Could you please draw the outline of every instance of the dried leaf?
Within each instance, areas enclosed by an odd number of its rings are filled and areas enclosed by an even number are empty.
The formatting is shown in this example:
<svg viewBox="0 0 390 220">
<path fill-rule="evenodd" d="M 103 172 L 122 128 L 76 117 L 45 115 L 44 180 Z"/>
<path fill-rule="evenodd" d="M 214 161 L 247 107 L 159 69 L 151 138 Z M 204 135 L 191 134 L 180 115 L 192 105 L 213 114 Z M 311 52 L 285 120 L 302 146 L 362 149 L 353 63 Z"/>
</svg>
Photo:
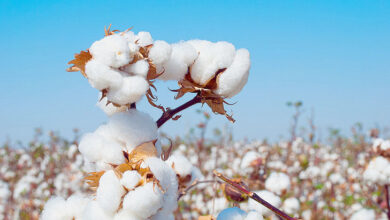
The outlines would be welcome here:
<svg viewBox="0 0 390 220">
<path fill-rule="evenodd" d="M 88 61 L 92 58 L 92 56 L 88 50 L 84 51 L 82 51 L 78 54 L 75 54 L 75 59 L 72 60 L 67 63 L 69 64 L 74 64 L 66 70 L 69 72 L 75 72 L 80 71 L 83 75 L 83 76 L 87 78 L 87 76 L 85 73 L 85 66 Z"/>
</svg>

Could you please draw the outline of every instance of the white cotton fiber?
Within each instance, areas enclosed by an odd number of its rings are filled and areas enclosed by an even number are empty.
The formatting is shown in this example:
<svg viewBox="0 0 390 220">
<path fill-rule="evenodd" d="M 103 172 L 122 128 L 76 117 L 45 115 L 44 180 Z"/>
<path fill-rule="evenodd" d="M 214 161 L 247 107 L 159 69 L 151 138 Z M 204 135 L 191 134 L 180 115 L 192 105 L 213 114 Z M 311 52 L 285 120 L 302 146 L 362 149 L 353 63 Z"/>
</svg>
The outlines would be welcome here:
<svg viewBox="0 0 390 220">
<path fill-rule="evenodd" d="M 97 201 L 93 200 L 91 200 L 87 205 L 84 211 L 81 219 L 84 220 L 112 220 L 114 216 L 113 215 L 113 214 L 107 212 L 102 208 L 100 206 Z"/>
<path fill-rule="evenodd" d="M 143 220 L 142 218 L 138 217 L 131 212 L 127 210 L 121 209 L 123 210 L 121 210 L 115 215 L 114 220 Z"/>
<path fill-rule="evenodd" d="M 290 180 L 288 176 L 284 173 L 278 172 L 272 172 L 265 182 L 265 188 L 270 191 L 280 195 L 281 194 L 285 191 L 290 188 Z"/>
<path fill-rule="evenodd" d="M 281 205 L 281 199 L 277 196 L 271 192 L 264 190 L 260 190 L 262 191 L 256 191 L 255 193 L 257 194 L 263 199 L 269 203 L 277 208 Z M 248 208 L 251 210 L 255 210 L 260 213 L 261 213 L 265 216 L 270 216 L 272 213 L 272 211 L 267 208 L 261 204 L 260 204 L 254 200 L 250 199 L 248 202 Z"/>
<path fill-rule="evenodd" d="M 158 40 L 154 42 L 153 46 L 150 50 L 149 53 L 149 57 L 152 61 L 156 65 L 164 63 L 170 58 L 171 52 L 172 51 L 171 47 L 167 42 L 159 40 Z"/>
<path fill-rule="evenodd" d="M 139 32 L 137 35 L 136 39 L 138 45 L 139 44 L 141 46 L 146 46 L 152 44 L 153 44 L 153 40 L 151 34 L 148 32 Z"/>
<path fill-rule="evenodd" d="M 132 190 L 136 187 L 139 182 L 141 178 L 140 174 L 136 171 L 125 171 L 122 176 L 121 180 L 120 181 L 123 186 L 128 190 Z"/>
<path fill-rule="evenodd" d="M 350 220 L 375 220 L 375 211 L 372 209 L 362 209 L 356 212 L 351 216 Z"/>
<path fill-rule="evenodd" d="M 140 76 L 128 76 L 130 77 L 125 77 L 123 78 L 123 82 L 121 87 L 117 89 L 110 89 L 110 90 L 107 95 L 108 100 L 114 103 L 122 105 L 133 103 L 134 103 L 140 100 L 146 93 L 149 88 L 149 84 L 145 78 Z"/>
<path fill-rule="evenodd" d="M 256 211 L 251 211 L 249 212 L 248 213 L 245 219 L 246 220 L 263 220 L 263 216 L 261 215 L 262 214 Z"/>
<path fill-rule="evenodd" d="M 53 197 L 47 201 L 42 212 L 40 219 L 43 220 L 52 220 L 56 219 L 61 220 L 71 220 L 72 218 L 72 216 L 68 214 L 66 210 L 63 208 L 66 206 L 66 202 L 63 198 L 59 197 Z"/>
<path fill-rule="evenodd" d="M 242 159 L 240 166 L 242 170 L 243 169 L 244 169 L 250 166 L 251 163 L 255 160 L 261 157 L 261 156 L 258 152 L 254 151 L 250 151 L 246 153 Z"/>
<path fill-rule="evenodd" d="M 145 78 L 146 78 L 147 75 L 149 70 L 149 64 L 146 60 L 142 59 L 143 60 L 139 60 L 133 64 L 126 66 L 127 67 L 123 70 L 126 72 L 132 74 L 141 76 Z"/>
<path fill-rule="evenodd" d="M 299 212 L 300 208 L 300 204 L 298 200 L 298 199 L 291 197 L 292 198 L 287 198 L 283 203 L 282 209 L 287 213 L 290 214 L 295 214 Z"/>
<path fill-rule="evenodd" d="M 105 210 L 106 212 L 110 213 L 114 213 L 118 208 L 121 202 L 121 197 L 124 195 L 125 191 L 114 171 L 111 170 L 106 172 L 102 175 L 100 179 L 99 184 L 96 195 L 96 200 L 101 208 Z"/>
<path fill-rule="evenodd" d="M 103 97 L 105 98 L 101 99 L 101 93 L 99 96 L 99 99 L 96 105 L 104 112 L 109 116 L 110 116 L 118 112 L 123 112 L 127 110 L 127 106 L 123 106 L 117 107 L 115 106 L 111 103 L 107 104 L 107 97 Z"/>
<path fill-rule="evenodd" d="M 134 190 L 129 192 L 123 199 L 123 209 L 127 210 L 133 213 L 137 216 L 141 218 L 146 219 L 155 214 L 163 205 L 163 196 L 158 186 L 154 186 L 153 182 L 150 182 L 141 187 L 138 187 Z"/>
<path fill-rule="evenodd" d="M 170 156 L 166 162 L 174 169 L 176 173 L 182 177 L 193 174 L 192 173 L 192 168 L 193 166 L 188 159 L 179 153 L 174 153 L 174 154 Z"/>
<path fill-rule="evenodd" d="M 126 38 L 118 34 L 112 34 L 114 35 L 107 36 L 100 40 L 93 43 L 89 50 L 93 58 L 99 62 L 107 66 L 118 68 L 129 63 L 130 61 L 130 53 L 128 45 Z"/>
<path fill-rule="evenodd" d="M 198 55 L 198 53 L 194 47 L 190 43 L 186 42 L 180 42 L 171 45 L 172 50 L 170 58 L 163 64 L 164 73 L 158 78 L 164 80 L 176 80 L 178 81 L 184 78 L 185 75 L 188 71 L 188 66 L 194 62 Z"/>
<path fill-rule="evenodd" d="M 199 54 L 195 62 L 192 66 L 191 71 L 191 76 L 193 80 L 197 83 L 201 85 L 205 85 L 214 77 L 216 72 L 220 69 L 226 68 L 230 66 L 233 61 L 235 54 L 235 49 L 233 45 L 227 42 L 221 42 L 213 43 L 208 41 L 200 40 L 192 40 L 188 42 L 195 48 Z"/>
<path fill-rule="evenodd" d="M 86 74 L 91 85 L 93 87 L 99 90 L 102 90 L 108 88 L 119 88 L 122 84 L 122 76 L 120 72 L 109 67 L 94 59 L 93 59 L 88 62 L 87 63 L 85 67 Z"/>
<path fill-rule="evenodd" d="M 217 81 L 218 87 L 214 92 L 226 98 L 234 97 L 233 96 L 240 92 L 245 85 L 248 79 L 249 72 L 250 66 L 250 56 L 248 50 L 244 49 L 239 49 L 236 53 L 233 61 L 231 65 L 222 73 L 218 76 Z"/>
<path fill-rule="evenodd" d="M 80 195 L 71 195 L 66 201 L 66 207 L 61 207 L 66 209 L 69 215 L 70 215 L 76 219 L 82 219 L 82 215 L 85 208 L 90 200 L 86 197 L 84 197 Z"/>
<path fill-rule="evenodd" d="M 153 119 L 147 114 L 133 109 L 128 110 L 130 111 L 117 113 L 110 117 L 108 124 L 110 131 L 114 134 L 117 141 L 126 145 L 128 152 L 130 152 L 137 146 L 145 142 L 152 141 L 158 138 L 157 126 Z"/>
<path fill-rule="evenodd" d="M 246 212 L 237 207 L 233 207 L 231 208 L 227 208 L 223 210 L 218 214 L 217 219 L 218 220 L 244 220 L 247 214 Z"/>
</svg>

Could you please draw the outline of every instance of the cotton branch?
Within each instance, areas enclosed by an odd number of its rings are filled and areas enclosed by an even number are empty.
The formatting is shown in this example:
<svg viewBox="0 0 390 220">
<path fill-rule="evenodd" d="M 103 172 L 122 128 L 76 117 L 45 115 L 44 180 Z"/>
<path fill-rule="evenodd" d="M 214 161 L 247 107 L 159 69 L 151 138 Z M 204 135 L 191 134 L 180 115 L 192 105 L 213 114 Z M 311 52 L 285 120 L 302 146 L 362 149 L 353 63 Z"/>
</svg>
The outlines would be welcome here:
<svg viewBox="0 0 390 220">
<path fill-rule="evenodd" d="M 180 200 L 180 198 L 190 191 L 193 188 L 199 184 L 206 183 L 214 183 L 219 181 L 215 180 L 205 180 L 201 181 L 195 180 L 191 185 L 181 192 L 179 193 L 177 201 L 178 200 Z"/>
<path fill-rule="evenodd" d="M 385 190 L 385 197 L 386 201 L 387 213 L 386 213 L 389 220 L 390 220 L 390 197 L 389 192 L 390 194 L 389 190 L 390 186 L 388 184 L 384 186 Z"/>
<path fill-rule="evenodd" d="M 263 199 L 255 193 L 247 190 L 231 180 L 224 176 L 220 173 L 215 170 L 213 171 L 216 176 L 224 181 L 233 187 L 237 189 L 241 192 L 245 194 L 252 199 L 263 205 L 272 211 L 276 214 L 281 218 L 287 220 L 298 220 L 298 219 L 291 217 L 284 212 L 277 208 L 272 205 Z"/>
<path fill-rule="evenodd" d="M 157 127 L 161 127 L 163 124 L 174 116 L 181 111 L 196 104 L 201 102 L 201 98 L 199 94 L 197 94 L 194 98 L 180 106 L 174 109 L 170 109 L 168 108 L 157 121 Z"/>
</svg>

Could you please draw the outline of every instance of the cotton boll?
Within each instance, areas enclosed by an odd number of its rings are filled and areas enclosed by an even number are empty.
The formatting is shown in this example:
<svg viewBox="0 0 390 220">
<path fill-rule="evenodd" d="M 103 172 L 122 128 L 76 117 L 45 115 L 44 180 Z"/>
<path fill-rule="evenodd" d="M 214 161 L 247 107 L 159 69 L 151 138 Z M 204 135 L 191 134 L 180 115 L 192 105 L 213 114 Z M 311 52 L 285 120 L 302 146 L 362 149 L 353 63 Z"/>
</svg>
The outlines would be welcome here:
<svg viewBox="0 0 390 220">
<path fill-rule="evenodd" d="M 195 62 L 196 57 L 197 59 L 198 54 L 196 50 L 190 43 L 186 42 L 179 42 L 181 43 L 172 44 L 171 46 L 172 50 L 170 58 L 163 64 L 164 71 L 163 73 L 159 78 L 159 79 L 166 80 L 175 80 L 179 81 L 184 78 L 184 77 L 188 70 L 188 66 Z"/>
<path fill-rule="evenodd" d="M 130 152 L 137 146 L 143 143 L 154 140 L 158 138 L 157 126 L 155 122 L 148 114 L 138 111 L 135 109 L 130 109 L 129 111 L 125 112 L 118 113 L 111 116 L 108 125 L 113 134 L 114 134 L 117 141 L 126 145 L 128 152 Z"/>
<path fill-rule="evenodd" d="M 149 84 L 145 78 L 140 76 L 129 76 L 131 77 L 127 77 L 123 78 L 123 82 L 122 86 L 118 89 L 112 89 L 108 92 L 107 96 L 108 100 L 112 102 L 120 105 L 124 105 L 137 102 L 138 101 L 144 96 L 149 88 Z"/>
<path fill-rule="evenodd" d="M 272 205 L 278 208 L 281 204 L 281 202 L 280 198 L 271 192 L 264 190 L 260 190 L 262 191 L 256 191 L 255 193 L 257 194 L 263 199 Z M 248 205 L 249 209 L 254 210 L 255 210 L 260 213 L 261 213 L 265 216 L 269 216 L 273 213 L 269 209 L 255 201 L 255 200 L 250 199 L 248 203 Z"/>
<path fill-rule="evenodd" d="M 99 181 L 99 186 L 97 190 L 96 196 L 96 200 L 102 209 L 109 213 L 114 213 L 118 208 L 121 202 L 121 197 L 125 194 L 125 190 L 122 186 L 120 181 L 114 172 L 114 171 L 110 170 L 110 171 L 105 172 L 101 177 Z"/>
<path fill-rule="evenodd" d="M 66 206 L 66 202 L 63 198 L 59 197 L 53 197 L 47 201 L 42 212 L 40 220 L 52 220 L 56 219 L 61 220 L 71 220 L 72 218 L 73 217 L 66 212 L 68 211 L 63 208 Z"/>
<path fill-rule="evenodd" d="M 87 204 L 87 205 L 83 213 L 82 220 L 111 220 L 114 218 L 113 214 L 107 212 L 99 205 L 97 201 L 93 200 Z"/>
<path fill-rule="evenodd" d="M 300 204 L 298 200 L 299 199 L 293 198 L 287 198 L 283 203 L 282 209 L 289 214 L 294 214 L 298 213 L 300 208 Z"/>
<path fill-rule="evenodd" d="M 163 196 L 161 192 L 151 181 L 143 186 L 138 187 L 134 190 L 129 192 L 123 199 L 123 209 L 129 211 L 133 213 L 137 216 L 143 219 L 146 219 L 155 214 L 163 205 Z"/>
<path fill-rule="evenodd" d="M 149 70 L 149 64 L 146 60 L 142 59 L 143 60 L 138 60 L 136 63 L 129 65 L 128 64 L 124 70 L 124 71 L 128 73 L 141 76 L 145 78 L 146 78 Z"/>
<path fill-rule="evenodd" d="M 123 79 L 122 81 L 122 76 L 120 72 L 111 68 L 108 66 L 94 59 L 91 59 L 85 66 L 85 71 L 91 86 L 99 90 L 102 90 L 108 88 L 114 88 L 112 89 L 118 88 L 122 85 Z"/>
<path fill-rule="evenodd" d="M 289 177 L 285 174 L 280 172 L 272 172 L 265 182 L 265 188 L 270 191 L 280 195 L 281 194 L 285 191 L 290 188 L 290 181 Z"/>
<path fill-rule="evenodd" d="M 195 48 L 199 54 L 195 62 L 192 66 L 191 71 L 191 78 L 197 83 L 201 85 L 205 85 L 214 77 L 216 72 L 220 69 L 226 68 L 230 66 L 233 61 L 235 53 L 235 49 L 233 45 L 227 42 L 222 42 L 212 43 L 208 41 L 200 40 L 192 40 L 188 42 Z"/>
<path fill-rule="evenodd" d="M 151 49 L 150 49 L 148 57 L 151 59 L 154 64 L 162 64 L 166 62 L 170 57 L 171 53 L 172 50 L 170 45 L 166 42 L 164 41 L 158 40 L 156 41 L 155 41 Z"/>
<path fill-rule="evenodd" d="M 218 220 L 244 220 L 247 214 L 246 212 L 237 207 L 233 207 L 231 208 L 227 208 L 223 210 L 218 214 L 217 219 Z"/>
<path fill-rule="evenodd" d="M 225 97 L 230 98 L 234 96 L 240 92 L 245 85 L 248 79 L 250 66 L 250 56 L 248 50 L 244 49 L 239 49 L 236 53 L 233 61 L 231 65 L 222 73 L 218 76 L 217 81 L 218 87 L 215 91 L 215 93 Z"/>
<path fill-rule="evenodd" d="M 263 220 L 263 216 L 261 215 L 262 214 L 256 211 L 251 211 L 249 212 L 248 213 L 245 219 L 246 220 Z"/>
<path fill-rule="evenodd" d="M 141 46 L 145 46 L 153 44 L 153 40 L 151 34 L 148 32 L 139 32 L 137 36 L 137 43 Z"/>
<path fill-rule="evenodd" d="M 128 190 L 130 190 L 134 189 L 140 180 L 141 178 L 140 174 L 136 171 L 128 171 L 124 172 L 122 177 L 120 181 L 123 186 Z"/>
<path fill-rule="evenodd" d="M 118 34 L 112 34 L 114 35 L 107 36 L 100 40 L 93 43 L 89 50 L 93 58 L 99 62 L 107 66 L 118 68 L 129 63 L 130 61 L 130 53 L 128 45 L 126 38 Z"/>
<path fill-rule="evenodd" d="M 362 209 L 356 212 L 351 216 L 350 220 L 375 220 L 375 211 L 371 209 Z"/>
<path fill-rule="evenodd" d="M 250 151 L 246 153 L 243 158 L 241 162 L 241 166 L 240 164 L 241 169 L 245 169 L 245 168 L 249 167 L 252 162 L 262 156 L 257 152 L 255 151 Z"/>
<path fill-rule="evenodd" d="M 66 206 L 65 209 L 67 210 L 68 214 L 75 218 L 76 219 L 81 219 L 84 210 L 90 200 L 90 199 L 87 198 L 80 195 L 73 195 L 69 197 L 66 202 Z"/>
<path fill-rule="evenodd" d="M 138 217 L 131 212 L 127 210 L 122 209 L 122 210 L 117 213 L 114 218 L 114 220 L 143 220 L 142 218 Z"/>
<path fill-rule="evenodd" d="M 133 34 L 135 33 L 131 31 L 125 31 L 127 32 L 122 32 L 121 34 L 127 41 L 127 42 L 131 43 L 135 43 L 135 42 L 137 39 L 137 35 Z"/>
<path fill-rule="evenodd" d="M 187 175 L 191 175 L 193 166 L 187 158 L 182 155 L 178 153 L 174 153 L 174 154 L 170 156 L 166 162 L 174 169 L 176 173 L 182 177 L 186 177 Z"/>
<path fill-rule="evenodd" d="M 99 98 L 99 100 L 96 105 L 101 109 L 109 116 L 110 116 L 118 112 L 123 112 L 127 110 L 127 107 L 125 106 L 117 107 L 115 106 L 111 103 L 107 104 L 107 97 L 102 98 L 104 99 Z M 100 96 L 101 98 L 101 95 Z"/>
</svg>

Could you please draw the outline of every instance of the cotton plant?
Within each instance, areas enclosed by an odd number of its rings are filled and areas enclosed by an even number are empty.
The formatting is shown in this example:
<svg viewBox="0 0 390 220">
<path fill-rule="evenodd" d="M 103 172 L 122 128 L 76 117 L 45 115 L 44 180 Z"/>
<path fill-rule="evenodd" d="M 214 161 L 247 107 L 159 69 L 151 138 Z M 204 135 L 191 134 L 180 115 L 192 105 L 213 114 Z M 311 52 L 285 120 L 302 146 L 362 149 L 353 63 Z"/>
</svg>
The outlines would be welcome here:
<svg viewBox="0 0 390 220">
<path fill-rule="evenodd" d="M 100 126 L 93 132 L 84 134 L 81 139 L 78 148 L 83 158 L 87 174 L 84 179 L 94 193 L 86 195 L 75 194 L 68 198 L 54 197 L 48 200 L 41 215 L 41 220 L 60 219 L 84 219 L 117 219 L 173 219 L 178 205 L 178 199 L 184 189 L 203 177 L 202 173 L 183 156 L 178 153 L 171 154 L 171 147 L 167 151 L 162 149 L 157 129 L 170 119 L 179 119 L 177 113 L 195 104 L 200 103 L 208 105 L 215 113 L 225 115 L 230 121 L 234 122 L 232 115 L 228 114 L 224 107 L 225 101 L 239 93 L 247 82 L 250 66 L 250 58 L 248 50 L 235 48 L 231 43 L 200 40 L 183 41 L 172 44 L 159 40 L 153 40 L 149 32 L 134 33 L 130 29 L 122 32 L 111 31 L 109 26 L 105 31 L 105 36 L 92 44 L 90 48 L 75 55 L 75 59 L 68 63 L 72 65 L 67 71 L 80 71 L 92 87 L 99 91 L 99 100 L 97 104 L 108 116 L 108 122 Z M 174 90 L 177 100 L 187 93 L 195 94 L 193 99 L 174 109 L 164 107 L 157 103 L 157 89 L 153 83 L 158 80 L 176 80 L 180 88 Z M 152 106 L 161 109 L 163 113 L 160 119 L 155 121 L 147 114 L 137 109 L 136 103 L 144 97 L 147 99 Z"/>
</svg>

